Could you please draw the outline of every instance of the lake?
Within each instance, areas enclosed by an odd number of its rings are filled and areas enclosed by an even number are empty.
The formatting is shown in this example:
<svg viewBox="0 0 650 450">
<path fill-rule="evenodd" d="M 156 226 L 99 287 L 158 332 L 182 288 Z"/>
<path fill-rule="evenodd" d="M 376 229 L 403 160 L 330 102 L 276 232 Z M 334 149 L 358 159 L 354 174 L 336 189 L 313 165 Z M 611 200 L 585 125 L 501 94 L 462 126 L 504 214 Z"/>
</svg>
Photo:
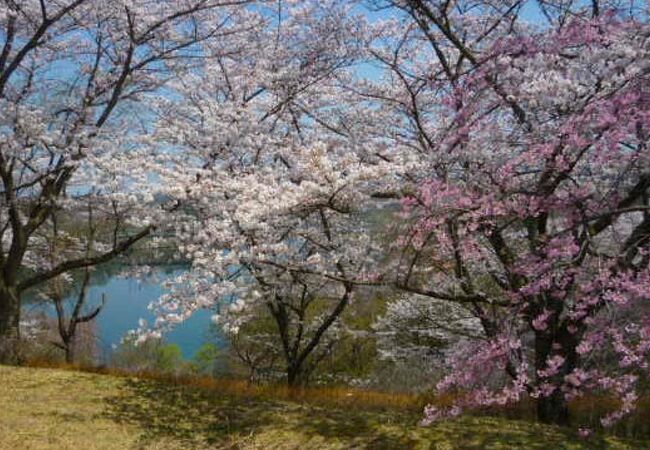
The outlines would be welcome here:
<svg viewBox="0 0 650 450">
<path fill-rule="evenodd" d="M 99 305 L 103 293 L 106 297 L 106 303 L 96 320 L 98 345 L 104 357 L 111 352 L 112 346 L 118 344 L 124 335 L 129 331 L 137 328 L 139 319 L 145 319 L 150 324 L 154 323 L 155 317 L 148 308 L 149 303 L 161 296 L 165 291 L 161 285 L 163 279 L 178 275 L 185 269 L 181 265 L 156 267 L 156 277 L 141 279 L 120 276 L 117 268 L 110 266 L 98 267 L 92 276 L 87 298 L 87 305 Z M 210 333 L 212 312 L 208 311 L 198 311 L 189 319 L 164 336 L 164 342 L 177 344 L 181 349 L 185 358 L 192 358 L 200 346 L 207 342 L 217 342 L 214 333 Z M 26 310 L 44 308 L 28 297 Z M 45 308 L 48 314 L 55 314 L 52 306 L 47 305 Z M 71 306 L 66 305 L 69 312 Z M 77 298 L 73 292 L 72 298 Z"/>
</svg>

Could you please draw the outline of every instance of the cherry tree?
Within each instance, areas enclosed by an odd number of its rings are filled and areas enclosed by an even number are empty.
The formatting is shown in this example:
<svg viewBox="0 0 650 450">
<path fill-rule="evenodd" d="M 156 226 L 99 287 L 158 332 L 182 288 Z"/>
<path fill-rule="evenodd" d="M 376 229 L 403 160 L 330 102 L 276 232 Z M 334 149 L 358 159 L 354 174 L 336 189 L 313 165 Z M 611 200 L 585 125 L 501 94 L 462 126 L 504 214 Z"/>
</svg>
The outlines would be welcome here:
<svg viewBox="0 0 650 450">
<path fill-rule="evenodd" d="M 444 358 L 467 340 L 474 341 L 484 337 L 480 323 L 467 305 L 451 303 L 431 297 L 408 294 L 402 295 L 394 301 L 389 302 L 383 315 L 377 318 L 373 326 L 380 358 L 402 364 L 417 364 L 419 370 L 439 372 L 443 367 Z"/>
<path fill-rule="evenodd" d="M 234 33 L 241 25 L 244 1 L 193 0 L 152 2 L 141 0 L 108 1 L 92 0 L 3 0 L 0 5 L 0 173 L 2 195 L 0 213 L 0 363 L 17 360 L 22 293 L 73 270 L 109 261 L 151 233 L 153 226 L 142 206 L 151 200 L 150 166 L 154 161 L 137 141 L 147 132 L 146 119 L 154 113 L 142 100 L 160 91 L 168 81 L 191 69 L 191 62 L 204 55 L 203 43 Z M 109 225 L 103 246 L 95 245 L 89 254 L 82 250 L 87 247 L 80 242 L 78 253 L 67 253 L 52 264 L 43 237 L 52 228 L 52 212 L 66 213 L 69 218 L 79 214 L 76 198 L 90 192 L 102 198 L 104 213 L 97 218 Z"/>
<path fill-rule="evenodd" d="M 481 324 L 485 338 L 471 343 L 450 357 L 450 374 L 438 383 L 439 390 L 457 389 L 463 394 L 451 409 L 427 408 L 425 422 L 460 412 L 464 407 L 508 404 L 527 396 L 537 399 L 538 417 L 545 422 L 568 423 L 568 401 L 590 392 L 606 392 L 618 398 L 620 407 L 601 419 L 606 427 L 635 408 L 637 381 L 647 376 L 650 347 L 649 283 L 650 275 L 649 149 L 648 36 L 647 10 L 633 2 L 620 10 L 616 2 L 487 2 L 395 1 L 396 19 L 384 26 L 388 34 L 368 50 L 386 71 L 381 81 L 360 83 L 355 92 L 383 106 L 376 109 L 377 118 L 393 118 L 383 137 L 422 156 L 419 170 L 412 172 L 411 195 L 401 195 L 406 224 L 394 283 L 403 290 L 469 308 Z M 521 20 L 523 5 L 535 6 L 543 23 L 534 26 Z"/>
<path fill-rule="evenodd" d="M 268 12 L 262 10 L 260 19 L 239 46 L 217 58 L 174 85 L 179 94 L 161 106 L 170 110 L 157 125 L 157 138 L 171 148 L 160 176 L 169 188 L 166 195 L 179 205 L 177 234 L 181 251 L 192 260 L 192 270 L 170 283 L 171 292 L 153 306 L 159 317 L 149 332 L 155 334 L 186 318 L 199 308 L 218 310 L 215 319 L 233 333 L 264 309 L 275 320 L 289 384 L 304 384 L 347 306 L 353 299 L 356 286 L 373 277 L 367 271 L 376 249 L 361 213 L 379 179 L 392 176 L 393 165 L 370 152 L 361 139 L 364 125 L 349 114 L 342 99 L 341 85 L 350 83 L 365 37 L 365 21 L 343 1 L 313 1 L 296 3 L 281 3 Z"/>
</svg>

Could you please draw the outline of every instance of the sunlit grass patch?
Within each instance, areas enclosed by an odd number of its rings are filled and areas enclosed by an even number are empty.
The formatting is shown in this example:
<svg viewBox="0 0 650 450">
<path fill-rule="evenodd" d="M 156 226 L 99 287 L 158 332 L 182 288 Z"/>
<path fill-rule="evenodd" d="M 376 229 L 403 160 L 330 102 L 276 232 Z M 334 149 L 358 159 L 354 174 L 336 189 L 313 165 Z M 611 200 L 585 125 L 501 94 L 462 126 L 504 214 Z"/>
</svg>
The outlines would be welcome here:
<svg viewBox="0 0 650 450">
<path fill-rule="evenodd" d="M 0 403 L 2 407 L 0 418 L 0 449 L 7 449 L 187 449 L 344 449 L 394 450 L 403 449 L 589 449 L 600 448 L 633 449 L 650 448 L 647 443 L 597 436 L 588 441 L 579 440 L 573 431 L 524 422 L 488 417 L 464 417 L 425 428 L 418 425 L 420 411 L 397 407 L 361 407 L 361 400 L 357 404 L 341 389 L 289 392 L 277 387 L 256 387 L 230 380 L 218 380 L 206 386 L 207 380 L 175 382 L 125 376 L 115 376 L 50 369 L 0 367 Z M 319 392 L 328 400 L 306 402 L 306 396 Z"/>
</svg>

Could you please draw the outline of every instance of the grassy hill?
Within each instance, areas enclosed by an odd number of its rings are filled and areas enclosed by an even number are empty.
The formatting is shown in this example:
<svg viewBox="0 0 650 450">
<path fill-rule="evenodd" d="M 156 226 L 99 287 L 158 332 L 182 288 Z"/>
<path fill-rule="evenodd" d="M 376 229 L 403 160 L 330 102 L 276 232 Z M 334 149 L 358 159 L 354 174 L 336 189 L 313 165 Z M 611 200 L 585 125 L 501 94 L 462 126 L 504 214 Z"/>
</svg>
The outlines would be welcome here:
<svg viewBox="0 0 650 450">
<path fill-rule="evenodd" d="M 523 422 L 491 418 L 465 417 L 426 428 L 418 426 L 419 414 L 396 409 L 382 411 L 375 408 L 327 407 L 314 404 L 212 390 L 151 380 L 48 369 L 17 368 L 0 366 L 0 449 L 190 449 L 194 448 L 229 449 L 303 449 L 315 450 L 352 449 L 581 449 L 611 448 L 616 449 L 633 449 L 650 448 L 648 443 L 624 441 L 608 437 L 597 436 L 587 441 L 577 438 L 572 431 Z"/>
</svg>

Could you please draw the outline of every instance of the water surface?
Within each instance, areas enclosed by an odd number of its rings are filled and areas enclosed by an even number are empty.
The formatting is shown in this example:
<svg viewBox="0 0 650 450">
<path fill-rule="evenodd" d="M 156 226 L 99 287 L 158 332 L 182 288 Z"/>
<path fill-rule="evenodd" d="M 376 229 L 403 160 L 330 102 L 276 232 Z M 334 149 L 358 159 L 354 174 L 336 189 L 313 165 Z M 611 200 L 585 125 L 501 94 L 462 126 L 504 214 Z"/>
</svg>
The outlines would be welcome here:
<svg viewBox="0 0 650 450">
<path fill-rule="evenodd" d="M 176 266 L 156 267 L 156 276 L 142 279 L 120 276 L 116 267 L 106 266 L 98 268 L 93 273 L 88 291 L 87 302 L 88 306 L 101 304 L 102 293 L 106 298 L 106 304 L 97 318 L 96 323 L 98 345 L 104 358 L 109 355 L 113 345 L 118 345 L 126 333 L 137 328 L 139 319 L 144 319 L 150 324 L 154 323 L 155 317 L 147 306 L 166 292 L 160 283 L 165 279 L 177 275 L 186 269 Z M 164 342 L 177 344 L 181 349 L 185 358 L 192 358 L 200 346 L 207 342 L 214 342 L 216 338 L 210 329 L 212 312 L 208 311 L 198 311 L 189 319 L 164 336 Z M 49 305 L 44 306 L 48 314 L 54 315 L 54 308 Z M 27 309 L 35 309 L 40 307 L 32 303 L 34 298 Z M 69 298 L 74 300 L 76 293 L 72 292 Z M 67 312 L 71 309 L 70 303 L 66 302 Z"/>
</svg>

